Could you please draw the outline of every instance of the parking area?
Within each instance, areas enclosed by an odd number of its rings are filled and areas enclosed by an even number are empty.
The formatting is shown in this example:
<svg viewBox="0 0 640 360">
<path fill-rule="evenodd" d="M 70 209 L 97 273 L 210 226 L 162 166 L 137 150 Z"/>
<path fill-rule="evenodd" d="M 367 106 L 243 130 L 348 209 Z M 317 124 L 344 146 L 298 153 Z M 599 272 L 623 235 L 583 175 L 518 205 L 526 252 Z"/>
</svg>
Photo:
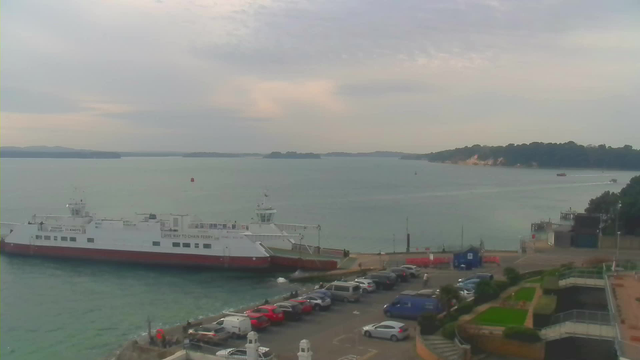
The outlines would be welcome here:
<svg viewBox="0 0 640 360">
<path fill-rule="evenodd" d="M 311 347 L 315 358 L 334 360 L 346 360 L 383 359 L 392 360 L 419 359 L 415 353 L 415 342 L 414 333 L 415 321 L 402 319 L 392 319 L 407 325 L 411 330 L 411 335 L 408 339 L 394 343 L 388 340 L 372 338 L 367 338 L 362 335 L 361 328 L 366 325 L 388 320 L 381 311 L 384 305 L 391 302 L 401 291 L 422 289 L 422 280 L 414 279 L 406 283 L 400 283 L 392 291 L 379 291 L 369 294 L 363 294 L 361 301 L 357 303 L 334 303 L 330 310 L 326 311 L 315 312 L 296 322 L 287 322 L 282 325 L 273 325 L 258 334 L 260 344 L 273 350 L 281 360 L 297 359 L 298 346 L 301 340 L 306 339 L 311 342 Z M 453 283 L 460 277 L 460 273 L 456 271 L 434 273 L 430 281 L 429 287 L 436 288 L 447 283 Z M 244 339 L 230 341 L 226 347 L 242 347 L 246 344 Z"/>
<path fill-rule="evenodd" d="M 382 312 L 383 306 L 389 303 L 401 292 L 407 290 L 418 290 L 422 288 L 422 280 L 413 279 L 406 283 L 400 283 L 391 291 L 379 291 L 369 294 L 363 294 L 361 301 L 357 303 L 334 303 L 330 310 L 313 313 L 304 317 L 301 321 L 272 326 L 259 333 L 260 344 L 273 350 L 281 360 L 297 360 L 298 345 L 302 339 L 310 340 L 314 358 L 330 360 L 392 360 L 419 359 L 415 351 L 415 331 L 416 321 L 403 319 L 390 319 L 406 324 L 411 330 L 411 335 L 408 339 L 394 343 L 388 340 L 363 337 L 361 330 L 363 326 L 388 320 Z M 575 253 L 564 252 L 548 254 L 536 254 L 521 256 L 514 255 L 501 258 L 502 266 L 491 265 L 472 271 L 493 273 L 497 277 L 501 277 L 503 267 L 514 266 L 520 271 L 527 271 L 556 266 L 564 262 L 573 261 L 579 262 L 586 256 L 593 256 L 593 253 Z M 459 278 L 467 276 L 473 273 L 447 269 L 426 269 L 430 275 L 429 288 L 437 288 L 446 284 L 455 284 Z M 225 347 L 243 347 L 246 340 L 231 340 Z M 397 256 L 397 261 L 402 261 L 401 256 Z M 396 260 L 390 256 L 389 260 Z"/>
</svg>

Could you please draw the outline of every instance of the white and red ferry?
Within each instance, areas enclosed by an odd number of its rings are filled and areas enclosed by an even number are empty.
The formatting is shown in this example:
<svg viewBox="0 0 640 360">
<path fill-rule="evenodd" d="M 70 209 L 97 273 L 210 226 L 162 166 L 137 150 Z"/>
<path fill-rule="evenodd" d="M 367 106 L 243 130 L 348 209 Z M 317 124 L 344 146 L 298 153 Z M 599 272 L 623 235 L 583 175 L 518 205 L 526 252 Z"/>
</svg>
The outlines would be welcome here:
<svg viewBox="0 0 640 360">
<path fill-rule="evenodd" d="M 117 219 L 99 218 L 87 210 L 87 203 L 81 199 L 67 204 L 69 215 L 35 215 L 26 223 L 1 223 L 2 236 L 0 247 L 3 253 L 25 255 L 163 265 L 242 269 L 287 268 L 300 268 L 328 270 L 337 267 L 337 262 L 332 260 L 308 260 L 300 257 L 301 251 L 292 251 L 302 236 L 297 231 L 313 229 L 319 231 L 319 225 L 277 224 L 273 222 L 277 210 L 266 204 L 267 194 L 256 210 L 257 220 L 249 223 L 203 221 L 197 217 L 184 214 L 138 214 L 136 219 Z M 276 248 L 281 250 L 275 254 Z"/>
</svg>

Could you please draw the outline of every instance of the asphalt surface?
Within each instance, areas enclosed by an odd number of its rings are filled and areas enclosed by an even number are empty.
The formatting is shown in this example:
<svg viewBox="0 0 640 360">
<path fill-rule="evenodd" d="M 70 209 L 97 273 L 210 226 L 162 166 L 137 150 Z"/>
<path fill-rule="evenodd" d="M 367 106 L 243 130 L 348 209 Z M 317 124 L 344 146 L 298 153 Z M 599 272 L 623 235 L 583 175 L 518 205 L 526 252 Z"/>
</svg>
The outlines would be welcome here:
<svg viewBox="0 0 640 360">
<path fill-rule="evenodd" d="M 273 350 L 281 360 L 298 360 L 297 354 L 300 341 L 305 339 L 310 341 L 314 359 L 335 360 L 406 360 L 419 359 L 415 351 L 415 331 L 416 321 L 403 319 L 391 319 L 406 324 L 411 330 L 409 339 L 394 343 L 388 340 L 363 337 L 361 330 L 362 326 L 388 320 L 381 311 L 384 305 L 391 302 L 403 290 L 417 290 L 422 288 L 422 280 L 413 279 L 406 283 L 400 283 L 392 291 L 380 291 L 364 295 L 359 303 L 334 303 L 330 310 L 312 313 L 298 322 L 288 322 L 282 325 L 270 327 L 259 333 L 258 343 Z M 468 276 L 476 272 L 489 272 L 494 274 L 496 278 L 502 278 L 502 269 L 507 266 L 513 266 L 521 272 L 549 268 L 572 261 L 579 265 L 584 260 L 604 253 L 596 251 L 578 251 L 573 250 L 520 255 L 514 254 L 501 256 L 501 266 L 489 265 L 477 270 L 465 272 L 447 269 L 440 270 L 426 269 L 430 276 L 429 288 L 436 288 L 449 283 L 456 283 L 459 278 Z M 246 340 L 231 340 L 224 348 L 244 347 Z M 403 263 L 407 255 L 390 255 L 388 261 L 392 264 L 396 262 Z M 637 259 L 638 254 L 625 254 Z"/>
</svg>

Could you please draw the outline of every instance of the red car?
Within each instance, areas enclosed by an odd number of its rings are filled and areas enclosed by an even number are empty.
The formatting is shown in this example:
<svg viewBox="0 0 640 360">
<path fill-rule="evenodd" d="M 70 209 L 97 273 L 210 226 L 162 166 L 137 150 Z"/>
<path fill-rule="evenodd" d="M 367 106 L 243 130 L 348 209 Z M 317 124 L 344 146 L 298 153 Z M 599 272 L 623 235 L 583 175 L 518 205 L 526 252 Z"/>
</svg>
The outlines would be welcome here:
<svg viewBox="0 0 640 360">
<path fill-rule="evenodd" d="M 271 323 L 278 324 L 284 322 L 284 314 L 281 309 L 276 306 L 272 305 L 264 305 L 256 308 L 252 310 L 247 311 L 246 313 L 254 313 L 262 315 L 269 319 Z"/>
<path fill-rule="evenodd" d="M 303 314 L 309 314 L 313 312 L 313 305 L 307 300 L 300 298 L 296 298 L 289 300 L 289 301 L 297 303 L 301 305 Z"/>
<path fill-rule="evenodd" d="M 252 313 L 250 312 L 246 314 L 249 318 L 251 322 L 252 330 L 261 330 L 270 326 L 270 321 L 264 315 L 256 313 Z"/>
</svg>

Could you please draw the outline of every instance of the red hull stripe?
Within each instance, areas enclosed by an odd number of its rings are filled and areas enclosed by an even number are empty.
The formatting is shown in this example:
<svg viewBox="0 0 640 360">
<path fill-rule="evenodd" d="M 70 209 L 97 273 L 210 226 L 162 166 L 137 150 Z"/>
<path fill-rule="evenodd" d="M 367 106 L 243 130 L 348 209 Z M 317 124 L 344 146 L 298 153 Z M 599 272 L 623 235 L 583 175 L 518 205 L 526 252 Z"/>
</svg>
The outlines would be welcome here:
<svg viewBox="0 0 640 360">
<path fill-rule="evenodd" d="M 193 254 L 177 254 L 131 251 L 62 247 L 40 246 L 3 242 L 2 249 L 4 253 L 8 253 L 33 256 L 38 256 L 92 260 L 147 264 L 179 266 L 191 266 L 244 269 L 249 268 L 266 268 L 270 266 L 270 257 L 230 257 L 226 258 L 218 256 L 201 255 Z"/>
</svg>

